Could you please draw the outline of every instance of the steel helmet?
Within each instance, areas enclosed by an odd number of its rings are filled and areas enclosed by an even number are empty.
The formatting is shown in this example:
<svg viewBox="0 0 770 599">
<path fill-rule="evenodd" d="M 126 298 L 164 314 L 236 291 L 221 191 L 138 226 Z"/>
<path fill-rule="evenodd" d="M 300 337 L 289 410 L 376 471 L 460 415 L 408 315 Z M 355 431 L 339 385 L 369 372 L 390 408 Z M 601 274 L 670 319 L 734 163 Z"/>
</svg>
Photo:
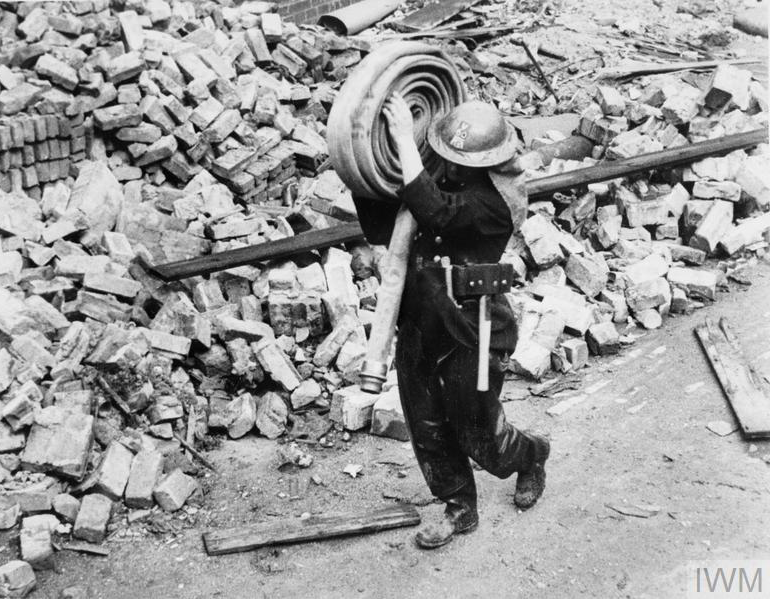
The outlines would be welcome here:
<svg viewBox="0 0 770 599">
<path fill-rule="evenodd" d="M 489 167 L 502 164 L 510 160 L 516 153 L 518 141 L 514 127 L 506 122 L 502 114 L 492 105 L 479 101 L 468 101 L 457 106 L 448 113 L 434 120 L 428 130 L 428 141 L 433 150 L 444 159 L 460 165 L 471 167 Z"/>
</svg>

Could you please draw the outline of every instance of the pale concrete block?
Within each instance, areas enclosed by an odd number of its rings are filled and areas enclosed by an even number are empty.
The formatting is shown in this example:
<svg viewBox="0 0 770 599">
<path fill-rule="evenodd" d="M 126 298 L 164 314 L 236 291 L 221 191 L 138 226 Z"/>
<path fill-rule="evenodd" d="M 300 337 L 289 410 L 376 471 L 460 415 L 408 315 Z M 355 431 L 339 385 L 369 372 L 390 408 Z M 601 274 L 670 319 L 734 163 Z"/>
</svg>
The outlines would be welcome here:
<svg viewBox="0 0 770 599">
<path fill-rule="evenodd" d="M 622 323 L 626 321 L 628 317 L 628 308 L 625 296 L 621 293 L 607 290 L 603 290 L 599 295 L 599 300 L 612 306 L 613 310 L 613 322 L 618 323 Z"/>
<path fill-rule="evenodd" d="M 314 379 L 310 378 L 310 379 L 305 380 L 292 392 L 291 397 L 292 408 L 296 410 L 311 404 L 322 396 L 322 391 L 321 386 Z"/>
<path fill-rule="evenodd" d="M 763 241 L 765 233 L 770 229 L 770 212 L 759 216 L 743 220 L 736 226 L 731 228 L 721 239 L 718 244 L 718 248 L 728 256 L 735 254 L 745 247 L 757 242 Z"/>
<path fill-rule="evenodd" d="M 577 370 L 587 365 L 588 361 L 589 352 L 587 343 L 581 339 L 569 339 L 561 342 L 561 348 L 565 350 L 566 357 L 574 370 Z"/>
<path fill-rule="evenodd" d="M 646 281 L 665 276 L 669 269 L 669 265 L 661 255 L 656 253 L 653 253 L 636 263 L 628 266 L 624 272 L 624 276 L 628 281 L 630 285 L 637 285 Z"/>
<path fill-rule="evenodd" d="M 108 446 L 97 469 L 94 474 L 93 489 L 115 501 L 122 497 L 128 480 L 134 455 L 131 451 L 118 441 L 112 441 Z"/>
<path fill-rule="evenodd" d="M 590 352 L 595 355 L 608 355 L 620 353 L 620 341 L 618 333 L 613 322 L 604 322 L 599 324 L 595 324 L 590 327 L 586 335 L 586 339 Z"/>
<path fill-rule="evenodd" d="M 93 416 L 74 413 L 54 406 L 43 408 L 36 416 L 36 420 L 30 431 L 22 457 L 22 466 L 28 470 L 38 472 L 48 472 L 79 481 L 84 475 L 93 440 Z"/>
<path fill-rule="evenodd" d="M 404 416 L 397 385 L 379 395 L 372 409 L 372 420 L 370 430 L 371 434 L 394 439 L 401 441 L 409 441 L 410 437 L 409 429 Z"/>
<path fill-rule="evenodd" d="M 288 417 L 288 409 L 281 396 L 273 392 L 268 392 L 258 399 L 256 426 L 259 429 L 260 433 L 270 439 L 275 439 L 281 436 L 286 430 L 286 425 Z"/>
<path fill-rule="evenodd" d="M 689 245 L 710 254 L 715 252 L 720 241 L 731 229 L 733 218 L 733 203 L 724 201 L 715 201 L 701 221 L 690 240 Z"/>
<path fill-rule="evenodd" d="M 609 269 L 602 256 L 597 254 L 581 256 L 576 254 L 571 254 L 568 259 L 564 270 L 568 279 L 587 296 L 592 298 L 597 296 L 605 287 L 608 279 Z"/>
<path fill-rule="evenodd" d="M 741 186 L 733 181 L 696 181 L 693 187 L 693 197 L 699 199 L 710 199 L 723 200 L 733 202 L 738 202 L 741 197 Z"/>
<path fill-rule="evenodd" d="M 0 585 L 3 589 L 7 597 L 26 597 L 36 587 L 36 576 L 31 565 L 24 561 L 20 560 L 11 560 L 0 567 Z"/>
<path fill-rule="evenodd" d="M 271 377 L 275 381 L 282 385 L 286 391 L 290 392 L 297 388 L 301 382 L 301 378 L 293 364 L 289 358 L 280 348 L 273 339 L 264 339 L 258 343 L 252 345 L 252 349 L 260 364 Z"/>
<path fill-rule="evenodd" d="M 665 278 L 659 277 L 629 287 L 625 290 L 626 300 L 630 309 L 635 312 L 640 312 L 644 310 L 656 308 L 670 304 L 671 298 L 671 293 L 670 286 Z"/>
<path fill-rule="evenodd" d="M 177 511 L 185 504 L 190 497 L 198 488 L 198 484 L 195 479 L 183 473 L 181 469 L 177 468 L 168 474 L 159 481 L 154 490 L 153 495 L 156 501 L 161 508 L 166 511 Z"/>
<path fill-rule="evenodd" d="M 710 300 L 716 300 L 716 288 L 718 281 L 718 274 L 714 271 L 677 267 L 673 267 L 669 272 L 667 276 L 669 282 L 671 286 L 686 291 L 687 295 Z"/>
<path fill-rule="evenodd" d="M 247 343 L 258 342 L 265 338 L 274 339 L 274 334 L 273 329 L 266 323 L 255 320 L 243 320 L 227 316 L 224 316 L 216 319 L 216 327 L 219 337 L 224 341 L 229 341 L 235 338 L 243 338 Z"/>
<path fill-rule="evenodd" d="M 768 162 L 770 159 L 767 155 L 758 155 L 748 157 L 735 177 L 735 181 L 742 189 L 743 193 L 752 198 L 760 209 L 767 210 L 770 206 L 770 168 L 768 168 Z"/>
<path fill-rule="evenodd" d="M 641 326 L 647 330 L 652 330 L 660 328 L 662 325 L 662 317 L 659 311 L 654 309 L 647 309 L 639 312 L 636 312 L 634 316 Z"/>
<path fill-rule="evenodd" d="M 227 427 L 230 438 L 235 439 L 241 438 L 247 434 L 254 428 L 257 417 L 257 403 L 254 397 L 249 393 L 244 393 L 231 401 L 228 405 L 227 410 L 228 419 L 229 423 Z"/>
<path fill-rule="evenodd" d="M 106 536 L 106 530 L 111 516 L 113 504 L 109 498 L 100 494 L 89 494 L 84 496 L 81 502 L 81 506 L 73 528 L 73 536 L 94 543 L 100 543 Z"/>
<path fill-rule="evenodd" d="M 77 517 L 80 507 L 81 502 L 78 499 L 67 493 L 60 493 L 53 497 L 52 502 L 53 511 L 66 522 L 70 523 L 74 523 Z"/>
<path fill-rule="evenodd" d="M 551 350 L 530 339 L 526 339 L 518 342 L 515 350 L 510 359 L 510 363 L 511 369 L 516 373 L 537 380 L 538 380 L 551 369 Z"/>
<path fill-rule="evenodd" d="M 535 214 L 527 219 L 522 225 L 521 230 L 525 242 L 535 263 L 541 268 L 547 268 L 554 265 L 563 260 L 564 256 L 560 243 L 561 235 L 559 230 L 541 214 Z"/>
<path fill-rule="evenodd" d="M 379 395 L 363 392 L 357 384 L 334 391 L 329 418 L 333 421 L 341 425 L 346 429 L 353 431 L 360 430 L 370 425 L 373 407 Z"/>
<path fill-rule="evenodd" d="M 59 521 L 55 516 L 48 514 L 42 514 L 23 518 L 20 533 L 21 558 L 37 570 L 54 568 L 53 557 L 52 532 L 58 527 Z"/>
<path fill-rule="evenodd" d="M 323 267 L 317 262 L 306 267 L 297 269 L 296 276 L 300 289 L 307 292 L 317 292 L 322 294 L 328 291 L 326 276 Z"/>
</svg>

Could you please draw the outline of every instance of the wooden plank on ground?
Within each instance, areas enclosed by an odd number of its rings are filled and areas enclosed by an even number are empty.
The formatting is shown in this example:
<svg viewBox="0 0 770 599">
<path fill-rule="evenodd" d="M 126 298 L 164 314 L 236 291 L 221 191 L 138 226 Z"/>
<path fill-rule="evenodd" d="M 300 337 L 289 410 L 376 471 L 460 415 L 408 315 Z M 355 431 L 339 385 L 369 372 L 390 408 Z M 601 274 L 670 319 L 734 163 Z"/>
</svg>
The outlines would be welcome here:
<svg viewBox="0 0 770 599">
<path fill-rule="evenodd" d="M 394 24 L 398 29 L 404 31 L 422 31 L 429 30 L 447 21 L 462 11 L 467 9 L 478 3 L 481 0 L 443 0 L 440 2 L 431 2 Z"/>
<path fill-rule="evenodd" d="M 175 281 L 194 276 L 204 275 L 223 270 L 271 259 L 279 259 L 316 249 L 322 249 L 340 244 L 363 239 L 363 232 L 359 224 L 355 222 L 299 234 L 291 237 L 275 241 L 203 256 L 193 259 L 152 266 L 149 267 L 151 271 L 165 281 Z"/>
<path fill-rule="evenodd" d="M 739 422 L 745 438 L 770 438 L 770 390 L 746 359 L 742 350 L 726 319 L 721 318 L 718 328 L 712 319 L 706 319 L 704 324 L 696 327 L 696 334 Z"/>
<path fill-rule="evenodd" d="M 204 533 L 203 539 L 208 555 L 219 555 L 247 551 L 261 547 L 302 542 L 315 541 L 344 536 L 377 532 L 390 529 L 420 524 L 420 517 L 415 507 L 411 505 L 399 505 L 371 511 L 353 514 L 339 514 L 314 517 L 303 519 L 294 518 L 256 524 L 227 530 Z"/>
</svg>

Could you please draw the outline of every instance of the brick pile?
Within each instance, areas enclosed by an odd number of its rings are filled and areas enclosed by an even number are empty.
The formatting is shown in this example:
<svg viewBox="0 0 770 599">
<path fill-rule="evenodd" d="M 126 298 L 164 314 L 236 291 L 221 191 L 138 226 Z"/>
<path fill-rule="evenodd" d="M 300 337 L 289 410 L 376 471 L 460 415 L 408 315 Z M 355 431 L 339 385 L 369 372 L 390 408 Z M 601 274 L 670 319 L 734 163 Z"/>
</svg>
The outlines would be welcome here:
<svg viewBox="0 0 770 599">
<path fill-rule="evenodd" d="M 530 203 L 527 217 L 504 260 L 512 262 L 525 286 L 509 297 L 516 310 L 520 329 L 519 342 L 509 367 L 522 376 L 539 379 L 554 369 L 563 372 L 585 366 L 589 355 L 615 354 L 634 337 L 621 334 L 634 328 L 653 329 L 662 326 L 662 318 L 671 313 L 685 313 L 716 299 L 718 289 L 726 289 L 728 280 L 745 281 L 740 272 L 746 261 L 739 254 L 767 256 L 770 237 L 770 178 L 768 174 L 768 149 L 765 144 L 749 152 L 737 151 L 722 157 L 711 157 L 686 167 L 634 178 L 590 185 L 584 195 L 556 195 L 552 201 Z M 578 131 L 595 143 L 592 157 L 581 162 L 556 159 L 545 166 L 538 151 L 526 152 L 519 160 L 526 176 L 534 178 L 595 164 L 599 158 L 614 160 L 767 127 L 767 93 L 747 72 L 725 64 L 699 81 L 673 75 L 652 77 L 621 88 L 598 86 L 592 104 L 583 112 Z M 533 140 L 533 146 L 542 146 L 559 138 Z"/>
<path fill-rule="evenodd" d="M 328 411 L 332 390 L 353 381 L 365 336 L 358 294 L 373 307 L 375 255 L 371 249 L 328 250 L 318 262 L 253 265 L 176 285 L 164 285 L 144 271 L 138 257 L 150 262 L 187 258 L 295 235 L 294 228 L 326 227 L 351 210 L 349 193 L 328 167 L 324 125 L 336 86 L 367 49 L 366 44 L 282 22 L 269 3 L 247 1 L 236 8 L 207 4 L 153 2 L 132 3 L 119 13 L 99 1 L 3 5 L 0 22 L 3 37 L 0 84 L 0 299 L 5 305 L 0 322 L 0 529 L 21 528 L 21 557 L 36 568 L 52 567 L 57 536 L 99 542 L 119 526 L 127 507 L 134 522 L 155 511 L 178 512 L 201 492 L 193 475 L 198 468 L 183 451 L 217 430 L 235 439 L 255 431 L 275 439 L 309 410 Z M 3 574 L 22 596 L 31 588 L 23 562 L 10 562 Z M 363 272 L 358 289 L 353 269 Z M 333 288 L 344 280 L 341 295 Z"/>
<path fill-rule="evenodd" d="M 5 63 L 0 70 L 0 113 L 6 117 L 0 124 L 0 189 L 22 189 L 39 200 L 43 184 L 68 177 L 70 166 L 90 155 L 108 162 L 120 182 L 145 178 L 154 184 L 185 184 L 204 169 L 229 186 L 239 199 L 252 204 L 281 204 L 286 189 L 297 182 L 298 175 L 314 176 L 327 165 L 323 126 L 334 92 L 326 82 L 344 80 L 348 68 L 358 63 L 369 45 L 283 22 L 269 2 L 244 2 L 236 8 L 216 4 L 168 3 L 162 1 L 129 5 L 123 12 L 112 12 L 107 1 L 13 5 L 2 13 Z"/>
</svg>

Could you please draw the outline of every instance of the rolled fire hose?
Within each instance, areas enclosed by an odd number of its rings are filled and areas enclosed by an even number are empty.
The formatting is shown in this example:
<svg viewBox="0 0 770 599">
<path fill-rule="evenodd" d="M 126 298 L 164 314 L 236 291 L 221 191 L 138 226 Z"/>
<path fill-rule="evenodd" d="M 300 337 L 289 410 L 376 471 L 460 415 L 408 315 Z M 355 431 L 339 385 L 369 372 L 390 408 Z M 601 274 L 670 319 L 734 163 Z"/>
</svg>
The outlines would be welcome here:
<svg viewBox="0 0 770 599">
<path fill-rule="evenodd" d="M 327 139 L 331 162 L 340 177 L 354 195 L 384 201 L 396 201 L 402 182 L 397 153 L 390 139 L 382 109 L 385 102 L 395 90 L 400 92 L 412 109 L 417 144 L 426 169 L 434 176 L 442 163 L 429 147 L 427 140 L 428 127 L 435 117 L 446 113 L 466 99 L 462 78 L 448 58 L 441 50 L 423 43 L 397 41 L 380 45 L 362 61 L 350 75 L 340 91 L 331 109 L 327 125 Z"/>
<path fill-rule="evenodd" d="M 327 128 L 327 139 L 332 166 L 354 195 L 386 202 L 397 202 L 402 180 L 397 152 L 389 136 L 382 110 L 384 104 L 394 91 L 399 91 L 411 108 L 415 126 L 415 137 L 426 170 L 435 176 L 442 163 L 427 144 L 427 130 L 433 119 L 448 112 L 467 98 L 462 78 L 444 53 L 434 47 L 418 42 L 391 42 L 378 47 L 364 59 L 350 75 L 340 91 L 330 112 Z M 366 356 L 361 373 L 361 388 L 366 392 L 379 393 L 387 376 L 388 362 L 401 302 L 408 260 L 417 226 L 415 219 L 405 207 L 397 215 L 385 262 L 375 315 Z"/>
</svg>

